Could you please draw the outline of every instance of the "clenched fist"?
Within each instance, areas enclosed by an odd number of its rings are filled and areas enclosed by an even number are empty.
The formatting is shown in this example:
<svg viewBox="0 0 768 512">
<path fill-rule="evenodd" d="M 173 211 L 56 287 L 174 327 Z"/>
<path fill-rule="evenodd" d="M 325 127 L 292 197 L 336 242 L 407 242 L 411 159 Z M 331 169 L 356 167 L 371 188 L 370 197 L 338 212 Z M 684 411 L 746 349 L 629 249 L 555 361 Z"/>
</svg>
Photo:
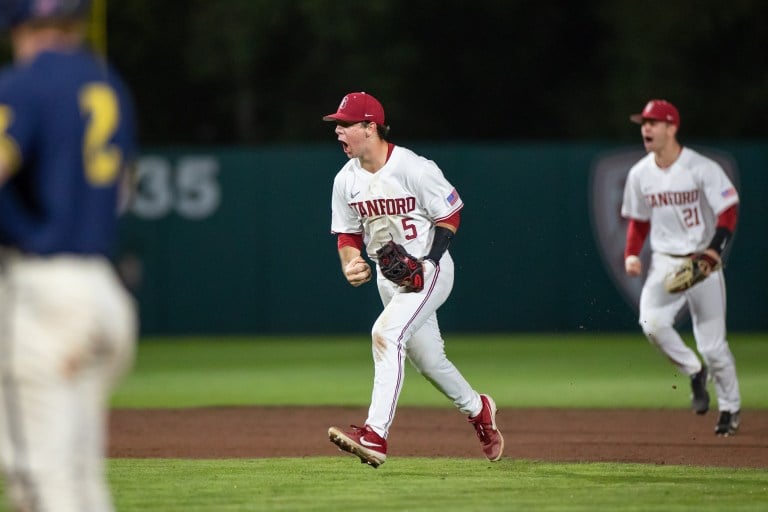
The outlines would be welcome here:
<svg viewBox="0 0 768 512">
<path fill-rule="evenodd" d="M 359 255 L 348 262 L 344 268 L 343 271 L 346 278 L 351 285 L 356 287 L 368 282 L 371 278 L 372 274 L 370 265 Z"/>
<path fill-rule="evenodd" d="M 641 261 L 639 257 L 635 255 L 629 255 L 625 260 L 625 272 L 630 276 L 639 276 L 642 271 L 642 265 Z"/>
</svg>

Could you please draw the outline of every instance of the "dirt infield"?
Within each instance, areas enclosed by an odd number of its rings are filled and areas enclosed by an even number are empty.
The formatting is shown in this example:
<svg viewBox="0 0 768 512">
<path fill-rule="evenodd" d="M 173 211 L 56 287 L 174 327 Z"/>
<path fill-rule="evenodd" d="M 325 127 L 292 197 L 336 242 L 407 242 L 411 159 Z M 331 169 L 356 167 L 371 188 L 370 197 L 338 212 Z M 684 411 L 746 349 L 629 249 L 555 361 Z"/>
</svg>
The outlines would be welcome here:
<svg viewBox="0 0 768 512">
<path fill-rule="evenodd" d="M 497 422 L 506 440 L 505 458 L 556 461 L 605 461 L 684 465 L 768 468 L 768 411 L 743 411 L 741 429 L 737 435 L 726 438 L 717 437 L 713 434 L 716 412 L 700 417 L 687 410 L 636 410 L 507 409 L 499 411 Z M 173 410 L 159 409 L 146 410 L 122 409 L 111 411 L 109 457 L 150 458 L 240 458 L 330 456 L 344 456 L 327 440 L 327 428 L 332 425 L 343 427 L 363 422 L 368 410 L 360 408 L 319 407 L 216 407 Z M 452 409 L 433 409 L 400 407 L 389 437 L 389 457 L 425 456 L 432 457 L 483 457 L 473 431 L 463 416 Z"/>
</svg>

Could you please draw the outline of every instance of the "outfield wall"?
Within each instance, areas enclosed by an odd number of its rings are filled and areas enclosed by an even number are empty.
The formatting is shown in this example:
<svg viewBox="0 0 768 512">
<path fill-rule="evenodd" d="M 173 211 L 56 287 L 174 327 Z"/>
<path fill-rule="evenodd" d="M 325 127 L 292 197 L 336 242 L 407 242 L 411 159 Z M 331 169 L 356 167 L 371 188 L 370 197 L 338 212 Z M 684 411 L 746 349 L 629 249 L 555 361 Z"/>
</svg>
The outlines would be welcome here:
<svg viewBox="0 0 768 512">
<path fill-rule="evenodd" d="M 227 333 L 304 333 L 366 332 L 381 308 L 373 284 L 352 289 L 341 276 L 334 237 L 329 234 L 332 178 L 346 159 L 335 143 L 319 146 L 251 148 L 166 148 L 145 151 L 140 162 L 139 192 L 130 212 L 124 218 L 118 262 L 139 301 L 144 334 Z M 621 191 L 628 166 L 642 154 L 637 148 L 608 143 L 471 145 L 414 143 L 406 145 L 436 161 L 465 201 L 460 232 L 451 249 L 458 268 L 453 295 L 439 312 L 443 330 L 467 332 L 526 331 L 618 331 L 636 329 L 635 305 L 640 283 L 621 275 L 624 225 L 619 218 Z M 729 290 L 728 321 L 731 331 L 768 330 L 768 228 L 768 142 L 733 142 L 692 145 L 718 159 L 737 182 L 742 202 L 740 222 L 725 273 Z"/>
</svg>

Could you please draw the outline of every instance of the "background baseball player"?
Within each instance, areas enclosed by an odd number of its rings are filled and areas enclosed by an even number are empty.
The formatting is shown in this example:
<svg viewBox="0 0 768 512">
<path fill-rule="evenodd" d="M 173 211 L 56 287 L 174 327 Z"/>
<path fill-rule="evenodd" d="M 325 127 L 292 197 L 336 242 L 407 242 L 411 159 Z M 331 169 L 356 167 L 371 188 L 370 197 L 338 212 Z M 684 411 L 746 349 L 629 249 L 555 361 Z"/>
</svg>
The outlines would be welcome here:
<svg viewBox="0 0 768 512">
<path fill-rule="evenodd" d="M 82 47 L 88 2 L 80 0 L 1 0 L 2 31 L 9 29 L 15 64 L 0 75 L 0 321 L 0 453 L 6 483 L 4 491 L 14 511 L 107 511 L 113 508 L 104 472 L 107 408 L 111 389 L 132 361 L 137 325 L 134 302 L 124 289 L 108 259 L 116 236 L 119 185 L 135 152 L 133 111 L 125 88 L 113 69 Z"/>
<path fill-rule="evenodd" d="M 697 414 L 706 414 L 710 399 L 707 389 L 708 372 L 714 382 L 720 413 L 715 432 L 719 435 L 731 435 L 740 427 L 740 395 L 734 360 L 726 338 L 726 302 L 725 283 L 720 256 L 733 235 L 737 221 L 738 193 L 722 168 L 714 161 L 680 144 L 677 139 L 680 117 L 676 107 L 665 100 L 650 100 L 641 113 L 630 116 L 631 120 L 641 124 L 641 135 L 648 154 L 631 168 L 626 182 L 621 215 L 629 219 L 625 253 L 625 270 L 630 276 L 639 276 L 642 271 L 639 255 L 645 239 L 649 233 L 652 252 L 651 263 L 640 297 L 640 324 L 647 338 L 685 374 L 691 377 L 692 407 Z M 691 258 L 701 270 L 703 280 L 682 292 L 670 293 L 664 286 L 665 277 L 676 271 L 681 262 Z M 690 311 L 696 345 L 704 364 L 684 342 L 674 327 L 675 316 L 686 303 Z"/>
<path fill-rule="evenodd" d="M 361 253 L 364 249 L 371 260 L 378 261 L 376 282 L 384 308 L 372 327 L 372 351 L 374 363 L 374 380 L 370 408 L 364 426 L 345 431 L 335 427 L 329 428 L 329 437 L 340 449 L 355 454 L 365 463 L 377 467 L 386 460 L 388 433 L 393 421 L 405 374 L 404 364 L 406 356 L 420 373 L 449 398 L 474 426 L 486 457 L 492 461 L 500 460 L 503 450 L 503 438 L 495 424 L 496 405 L 490 397 L 476 392 L 446 356 L 438 324 L 436 312 L 449 296 L 453 285 L 454 263 L 447 249 L 458 227 L 463 203 L 455 188 L 447 181 L 435 163 L 387 141 L 388 130 L 382 105 L 372 96 L 363 92 L 355 92 L 344 96 L 336 112 L 322 118 L 336 123 L 335 132 L 348 161 L 335 177 L 332 196 L 332 232 L 337 234 L 342 273 L 352 286 L 360 286 L 372 278 L 371 268 Z M 390 241 L 400 244 L 408 253 L 422 256 L 415 267 L 421 282 L 409 282 L 402 286 L 386 278 L 377 252 Z"/>
</svg>

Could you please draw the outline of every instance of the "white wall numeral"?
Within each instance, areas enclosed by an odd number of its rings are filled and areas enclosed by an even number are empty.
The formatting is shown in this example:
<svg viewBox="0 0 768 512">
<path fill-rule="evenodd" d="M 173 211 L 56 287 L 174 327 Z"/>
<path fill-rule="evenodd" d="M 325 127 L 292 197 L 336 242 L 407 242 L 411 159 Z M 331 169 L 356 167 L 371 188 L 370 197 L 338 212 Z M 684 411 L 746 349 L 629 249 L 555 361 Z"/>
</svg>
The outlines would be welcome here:
<svg viewBox="0 0 768 512">
<path fill-rule="evenodd" d="M 164 157 L 149 156 L 140 158 L 137 165 L 137 187 L 131 208 L 131 212 L 138 217 L 146 219 L 157 219 L 162 218 L 173 212 L 184 218 L 198 220 L 211 216 L 218 208 L 221 202 L 221 188 L 218 181 L 219 165 L 217 158 L 205 156 L 186 157 L 179 159 L 175 167 Z"/>
<path fill-rule="evenodd" d="M 163 217 L 171 211 L 173 200 L 171 188 L 171 164 L 166 159 L 159 157 L 146 157 L 139 159 L 137 165 L 137 181 L 135 195 L 130 210 L 139 217 L 149 219 L 155 219 Z"/>
</svg>

